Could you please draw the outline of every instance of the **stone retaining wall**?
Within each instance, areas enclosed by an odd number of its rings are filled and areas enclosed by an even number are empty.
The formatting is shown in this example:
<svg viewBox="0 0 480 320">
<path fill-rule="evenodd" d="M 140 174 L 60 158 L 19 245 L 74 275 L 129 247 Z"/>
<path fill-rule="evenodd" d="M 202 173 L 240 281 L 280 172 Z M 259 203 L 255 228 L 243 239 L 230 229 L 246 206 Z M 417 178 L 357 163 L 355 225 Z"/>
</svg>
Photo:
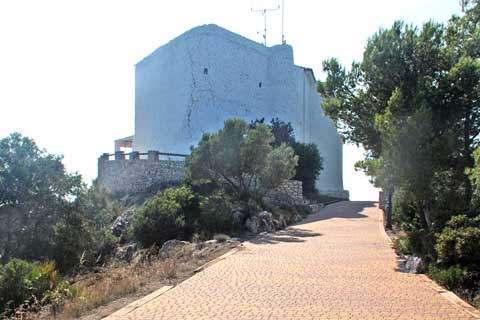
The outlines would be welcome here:
<svg viewBox="0 0 480 320">
<path fill-rule="evenodd" d="M 138 153 L 133 152 L 127 155 L 122 152 L 116 152 L 114 160 L 110 160 L 110 155 L 106 154 L 102 155 L 98 161 L 98 181 L 110 191 L 115 196 L 122 196 L 126 194 L 134 194 L 149 191 L 153 187 L 169 186 L 177 184 L 181 182 L 185 175 L 185 162 L 182 160 L 159 160 L 159 152 L 149 151 L 147 159 L 141 159 Z M 285 182 L 278 188 L 267 195 L 267 198 L 273 201 L 281 203 L 303 203 L 303 190 L 301 181 L 290 180 Z"/>
<path fill-rule="evenodd" d="M 304 202 L 303 193 L 303 186 L 301 181 L 293 180 L 286 181 L 279 187 L 275 190 L 267 194 L 267 199 L 279 203 L 291 203 L 300 204 Z"/>
<path fill-rule="evenodd" d="M 125 157 L 118 157 L 114 160 L 109 160 L 108 157 L 102 156 L 98 162 L 98 181 L 116 196 L 121 196 L 127 194 L 133 194 L 147 191 L 151 188 L 158 185 L 172 185 L 180 183 L 184 177 L 185 173 L 185 165 L 183 160 L 176 161 L 174 160 L 159 160 L 158 155 L 155 157 L 149 157 L 149 159 L 141 159 L 137 158 L 125 159 Z"/>
</svg>

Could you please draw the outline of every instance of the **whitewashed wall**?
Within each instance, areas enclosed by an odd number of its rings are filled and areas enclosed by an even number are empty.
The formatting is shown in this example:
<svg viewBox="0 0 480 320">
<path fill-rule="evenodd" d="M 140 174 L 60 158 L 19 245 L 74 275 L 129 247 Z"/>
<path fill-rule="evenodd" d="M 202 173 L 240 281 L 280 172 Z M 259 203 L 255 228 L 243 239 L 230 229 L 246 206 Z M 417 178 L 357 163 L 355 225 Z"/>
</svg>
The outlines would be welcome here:
<svg viewBox="0 0 480 320">
<path fill-rule="evenodd" d="M 216 131 L 222 127 L 225 120 L 233 117 L 242 118 L 248 121 L 264 117 L 268 121 L 274 117 L 293 124 L 297 140 L 304 142 L 313 142 L 317 144 L 325 161 L 323 171 L 317 184 L 318 189 L 325 193 L 340 195 L 343 191 L 342 172 L 342 145 L 331 120 L 323 116 L 320 107 L 320 98 L 316 91 L 313 73 L 293 64 L 293 49 L 287 45 L 281 45 L 268 48 L 214 25 L 205 25 L 190 30 L 155 51 L 136 65 L 136 100 L 134 150 L 142 152 L 157 150 L 165 152 L 188 153 L 190 147 L 199 141 L 203 133 Z"/>
</svg>

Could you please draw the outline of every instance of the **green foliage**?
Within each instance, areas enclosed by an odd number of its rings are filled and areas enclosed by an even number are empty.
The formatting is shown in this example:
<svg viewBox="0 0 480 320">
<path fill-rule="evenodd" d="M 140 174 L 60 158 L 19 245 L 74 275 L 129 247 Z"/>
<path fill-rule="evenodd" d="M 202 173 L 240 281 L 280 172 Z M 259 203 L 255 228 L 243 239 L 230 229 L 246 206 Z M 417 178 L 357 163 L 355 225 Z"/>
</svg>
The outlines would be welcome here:
<svg viewBox="0 0 480 320">
<path fill-rule="evenodd" d="M 67 174 L 60 157 L 49 154 L 37 147 L 33 140 L 23 137 L 19 133 L 15 133 L 0 141 L 0 250 L 4 263 L 12 256 L 33 259 L 52 254 L 51 245 L 51 240 L 53 236 L 53 226 L 58 218 L 69 204 L 69 200 L 77 197 L 83 187 L 80 176 Z"/>
<path fill-rule="evenodd" d="M 293 148 L 295 153 L 298 157 L 298 163 L 295 169 L 295 175 L 292 179 L 302 181 L 304 195 L 308 196 L 312 196 L 316 190 L 315 187 L 315 183 L 323 169 L 323 160 L 317 147 L 315 144 L 300 143 L 295 141 L 294 130 L 291 124 L 284 122 L 277 118 L 273 118 L 268 126 L 271 129 L 274 136 L 274 140 L 271 145 L 276 148 L 284 144 Z M 254 128 L 259 124 L 264 124 L 264 118 L 251 123 L 249 127 Z"/>
<path fill-rule="evenodd" d="M 186 187 L 180 187 L 167 189 L 148 200 L 138 214 L 133 229 L 133 233 L 135 237 L 143 246 L 148 247 L 154 244 L 161 245 L 166 241 L 172 239 L 188 239 L 193 233 L 199 210 L 199 201 L 197 197 L 191 189 Z"/>
<path fill-rule="evenodd" d="M 403 236 L 396 239 L 395 238 L 394 244 L 395 250 L 396 248 L 397 253 L 405 255 L 409 255 L 411 254 L 410 247 L 409 239 L 407 236 Z"/>
<path fill-rule="evenodd" d="M 308 144 L 304 143 L 295 143 L 293 146 L 295 153 L 298 157 L 298 164 L 296 168 L 296 173 L 293 179 L 297 180 L 302 181 L 303 191 L 304 195 L 310 195 L 316 191 L 315 183 L 318 178 L 323 167 L 323 159 L 320 155 L 320 153 L 316 145 L 312 143 Z"/>
<path fill-rule="evenodd" d="M 247 203 L 252 199 L 260 201 L 267 192 L 277 187 L 284 181 L 294 176 L 294 169 L 299 158 L 293 155 L 293 150 L 285 145 L 274 150 L 271 144 L 275 140 L 271 131 L 265 124 L 260 123 L 253 127 L 249 126 L 245 121 L 238 119 L 231 119 L 226 121 L 224 127 L 216 133 L 204 134 L 197 148 L 193 148 L 191 156 L 187 158 L 188 175 L 192 182 L 210 181 L 228 191 L 232 197 Z M 274 176 L 272 170 L 277 170 Z"/>
<path fill-rule="evenodd" d="M 240 223 L 234 215 L 233 217 L 232 210 L 233 205 L 229 196 L 223 191 L 219 191 L 203 198 L 200 204 L 201 212 L 199 218 L 199 230 L 206 238 L 210 238 L 213 234 L 230 234 L 240 228 Z"/>
<path fill-rule="evenodd" d="M 57 263 L 59 270 L 63 272 L 76 271 L 80 268 L 91 267 L 105 259 L 103 257 L 111 253 L 118 239 L 113 235 L 109 229 L 96 229 L 93 223 L 84 217 L 81 212 L 72 209 L 71 211 L 66 211 L 62 217 L 57 221 L 53 227 L 54 231 L 51 248 L 52 252 L 49 258 L 53 258 Z"/>
<path fill-rule="evenodd" d="M 294 130 L 290 122 L 286 123 L 278 118 L 272 118 L 268 126 L 271 130 L 274 137 L 272 144 L 275 148 L 281 145 L 281 144 L 285 144 L 291 146 L 295 145 L 295 139 Z M 265 124 L 265 119 L 263 118 L 259 120 L 258 119 L 250 124 L 250 128 L 255 128 L 259 124 Z"/>
<path fill-rule="evenodd" d="M 447 268 L 442 268 L 434 265 L 430 265 L 428 269 L 428 274 L 430 277 L 441 285 L 446 287 L 447 289 L 452 290 L 458 289 L 458 288 L 463 286 L 468 278 L 468 273 L 466 269 L 458 265 L 451 266 Z"/>
<path fill-rule="evenodd" d="M 110 200 L 105 190 L 95 183 L 89 188 L 83 183 L 79 175 L 67 173 L 61 161 L 62 157 L 49 154 L 45 151 L 38 148 L 33 140 L 15 133 L 0 141 L 0 256 L 5 263 L 12 258 L 19 258 L 34 260 L 55 259 L 61 271 L 68 271 L 80 265 L 81 256 L 83 264 L 92 265 L 111 251 L 116 240 L 109 231 L 109 225 L 120 212 L 120 205 Z"/>
<path fill-rule="evenodd" d="M 60 299 L 60 294 L 63 297 L 73 296 L 74 292 L 73 288 L 64 280 L 60 276 L 58 272 L 55 268 L 55 262 L 50 262 L 38 264 L 17 259 L 13 259 L 8 263 L 0 268 L 0 315 L 3 314 L 7 316 L 16 308 L 24 304 L 29 304 L 36 301 L 43 303 L 51 302 L 51 297 L 53 292 L 57 292 L 57 299 Z"/>
<path fill-rule="evenodd" d="M 435 240 L 435 236 L 433 232 L 427 229 L 423 228 L 419 226 L 418 220 L 414 220 L 414 223 L 404 223 L 403 226 L 406 232 L 408 240 L 409 250 L 413 255 L 419 256 L 424 258 L 425 262 L 430 263 L 434 258 L 435 254 L 434 250 Z"/>
<path fill-rule="evenodd" d="M 395 22 L 390 28 L 381 29 L 368 40 L 361 63 L 353 63 L 349 71 L 335 59 L 326 60 L 323 65 L 327 80 L 318 84 L 318 90 L 323 96 L 322 108 L 332 118 L 347 141 L 363 145 L 367 151 L 365 160 L 357 163 L 357 169 L 364 170 L 376 186 L 393 194 L 393 209 L 395 221 L 406 231 L 408 241 L 397 244 L 414 254 L 422 256 L 427 264 L 431 264 L 430 275 L 448 287 L 458 289 L 465 297 L 478 290 L 479 251 L 480 235 L 477 218 L 467 218 L 478 215 L 480 207 L 480 195 L 478 191 L 480 153 L 474 149 L 478 147 L 480 132 L 480 38 L 480 1 L 467 1 L 465 15 L 452 17 L 447 25 L 429 22 L 418 28 L 401 22 Z M 468 215 L 451 217 L 459 212 L 463 212 Z"/>
<path fill-rule="evenodd" d="M 450 265 L 459 263 L 465 266 L 469 266 L 473 268 L 480 265 L 480 215 L 474 218 L 470 218 L 465 215 L 459 215 L 451 218 L 451 219 L 441 233 L 437 234 L 437 243 L 435 247 L 438 255 L 438 262 L 445 265 Z"/>
<path fill-rule="evenodd" d="M 397 21 L 390 29 L 381 29 L 369 39 L 361 63 L 353 63 L 349 72 L 334 59 L 324 61 L 324 70 L 328 75 L 326 81 L 319 83 L 318 88 L 324 99 L 322 105 L 326 113 L 334 119 L 338 127 L 348 141 L 364 145 L 367 151 L 367 161 L 373 160 L 377 162 L 360 165 L 368 174 L 372 174 L 376 184 L 386 190 L 405 188 L 416 203 L 419 215 L 430 228 L 436 220 L 432 215 L 438 204 L 428 199 L 435 190 L 435 177 L 438 172 L 454 171 L 452 175 L 460 181 L 450 190 L 463 189 L 465 208 L 471 199 L 470 182 L 464 174 L 465 168 L 473 166 L 472 152 L 477 143 L 476 138 L 480 132 L 480 119 L 474 115 L 479 114 L 480 80 L 480 71 L 478 43 L 480 8 L 478 1 L 472 1 L 463 17 L 452 17 L 447 26 L 429 22 L 418 28 Z"/>
</svg>

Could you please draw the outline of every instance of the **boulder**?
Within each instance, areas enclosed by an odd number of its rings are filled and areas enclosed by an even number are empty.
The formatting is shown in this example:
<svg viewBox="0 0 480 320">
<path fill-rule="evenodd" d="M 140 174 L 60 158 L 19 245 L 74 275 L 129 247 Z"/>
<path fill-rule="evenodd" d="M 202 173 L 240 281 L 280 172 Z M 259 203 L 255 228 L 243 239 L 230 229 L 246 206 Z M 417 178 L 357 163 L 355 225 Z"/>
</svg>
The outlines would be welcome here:
<svg viewBox="0 0 480 320">
<path fill-rule="evenodd" d="M 248 231 L 255 234 L 263 232 L 271 232 L 274 230 L 274 226 L 273 217 L 271 213 L 266 211 L 263 211 L 259 213 L 258 214 L 248 218 L 245 223 L 245 226 Z"/>
<path fill-rule="evenodd" d="M 134 222 L 135 214 L 135 209 L 136 208 L 132 207 L 124 211 L 116 218 L 111 227 L 112 232 L 115 236 L 120 237 L 121 237 L 126 233 L 129 226 L 130 225 Z"/>
<path fill-rule="evenodd" d="M 137 248 L 137 244 L 128 244 L 130 245 L 121 246 L 117 247 L 115 251 L 114 255 L 116 259 L 124 261 L 131 262 L 135 252 Z"/>
<path fill-rule="evenodd" d="M 142 249 L 135 252 L 132 259 L 132 263 L 135 265 L 146 264 L 148 264 L 150 260 L 149 258 L 150 258 L 149 254 L 148 249 Z"/>
<path fill-rule="evenodd" d="M 412 273 L 415 274 L 424 273 L 425 271 L 425 267 L 423 261 L 420 257 L 414 256 L 408 256 L 408 257 L 405 263 L 405 268 L 408 273 Z"/>
<path fill-rule="evenodd" d="M 165 259 L 169 258 L 174 257 L 177 252 L 184 247 L 190 244 L 190 242 L 173 239 L 174 240 L 169 240 L 165 242 L 159 251 L 159 255 L 161 259 Z"/>
<path fill-rule="evenodd" d="M 273 218 L 273 225 L 275 230 L 280 230 L 286 228 L 288 224 L 287 221 L 283 215 L 279 215 Z"/>
</svg>

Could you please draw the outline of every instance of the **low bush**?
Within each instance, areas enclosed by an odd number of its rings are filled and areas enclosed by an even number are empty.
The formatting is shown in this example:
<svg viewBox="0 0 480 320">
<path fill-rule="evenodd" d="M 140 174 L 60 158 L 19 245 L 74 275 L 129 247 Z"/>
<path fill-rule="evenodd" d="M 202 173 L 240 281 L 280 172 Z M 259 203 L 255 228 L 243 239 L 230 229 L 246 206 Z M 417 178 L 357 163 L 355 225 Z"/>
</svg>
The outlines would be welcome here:
<svg viewBox="0 0 480 320">
<path fill-rule="evenodd" d="M 43 304 L 46 303 L 57 303 L 61 300 L 69 296 L 73 296 L 74 291 L 68 283 L 61 278 L 55 267 L 55 262 L 41 263 L 32 263 L 18 259 L 13 259 L 5 265 L 0 267 L 0 315 L 7 317 L 17 308 L 23 305 L 29 305 L 35 303 Z"/>
<path fill-rule="evenodd" d="M 208 238 L 217 233 L 223 233 L 230 234 L 234 231 L 239 228 L 239 221 L 233 216 L 232 211 L 233 206 L 231 200 L 225 192 L 220 191 L 203 198 L 200 204 L 201 212 L 199 218 L 199 231 Z"/>
<path fill-rule="evenodd" d="M 409 238 L 406 236 L 401 236 L 394 240 L 394 247 L 397 253 L 403 255 L 408 255 L 412 254 L 411 250 L 410 249 L 410 245 Z"/>
<path fill-rule="evenodd" d="M 465 215 L 459 215 L 451 218 L 442 232 L 436 235 L 437 243 L 435 247 L 438 257 L 438 262 L 444 265 L 450 265 L 459 263 L 474 269 L 480 265 L 480 217 L 470 218 Z"/>
<path fill-rule="evenodd" d="M 444 268 L 431 264 L 428 268 L 428 275 L 434 280 L 443 286 L 450 290 L 454 290 L 464 286 L 465 281 L 468 277 L 468 273 L 466 269 L 458 265 L 447 267 L 449 268 Z"/>
<path fill-rule="evenodd" d="M 426 263 L 429 263 L 434 260 L 435 254 L 433 250 L 435 243 L 435 234 L 430 230 L 419 227 L 417 223 L 403 223 L 402 228 L 406 233 L 408 240 L 408 250 L 410 253 L 423 258 Z"/>
<path fill-rule="evenodd" d="M 194 192 L 188 187 L 179 187 L 164 190 L 146 202 L 144 206 L 139 212 L 133 227 L 133 235 L 145 248 L 155 244 L 160 246 L 166 241 L 172 239 L 189 239 L 193 234 L 198 217 L 199 211 L 199 203 L 198 198 Z"/>
</svg>

